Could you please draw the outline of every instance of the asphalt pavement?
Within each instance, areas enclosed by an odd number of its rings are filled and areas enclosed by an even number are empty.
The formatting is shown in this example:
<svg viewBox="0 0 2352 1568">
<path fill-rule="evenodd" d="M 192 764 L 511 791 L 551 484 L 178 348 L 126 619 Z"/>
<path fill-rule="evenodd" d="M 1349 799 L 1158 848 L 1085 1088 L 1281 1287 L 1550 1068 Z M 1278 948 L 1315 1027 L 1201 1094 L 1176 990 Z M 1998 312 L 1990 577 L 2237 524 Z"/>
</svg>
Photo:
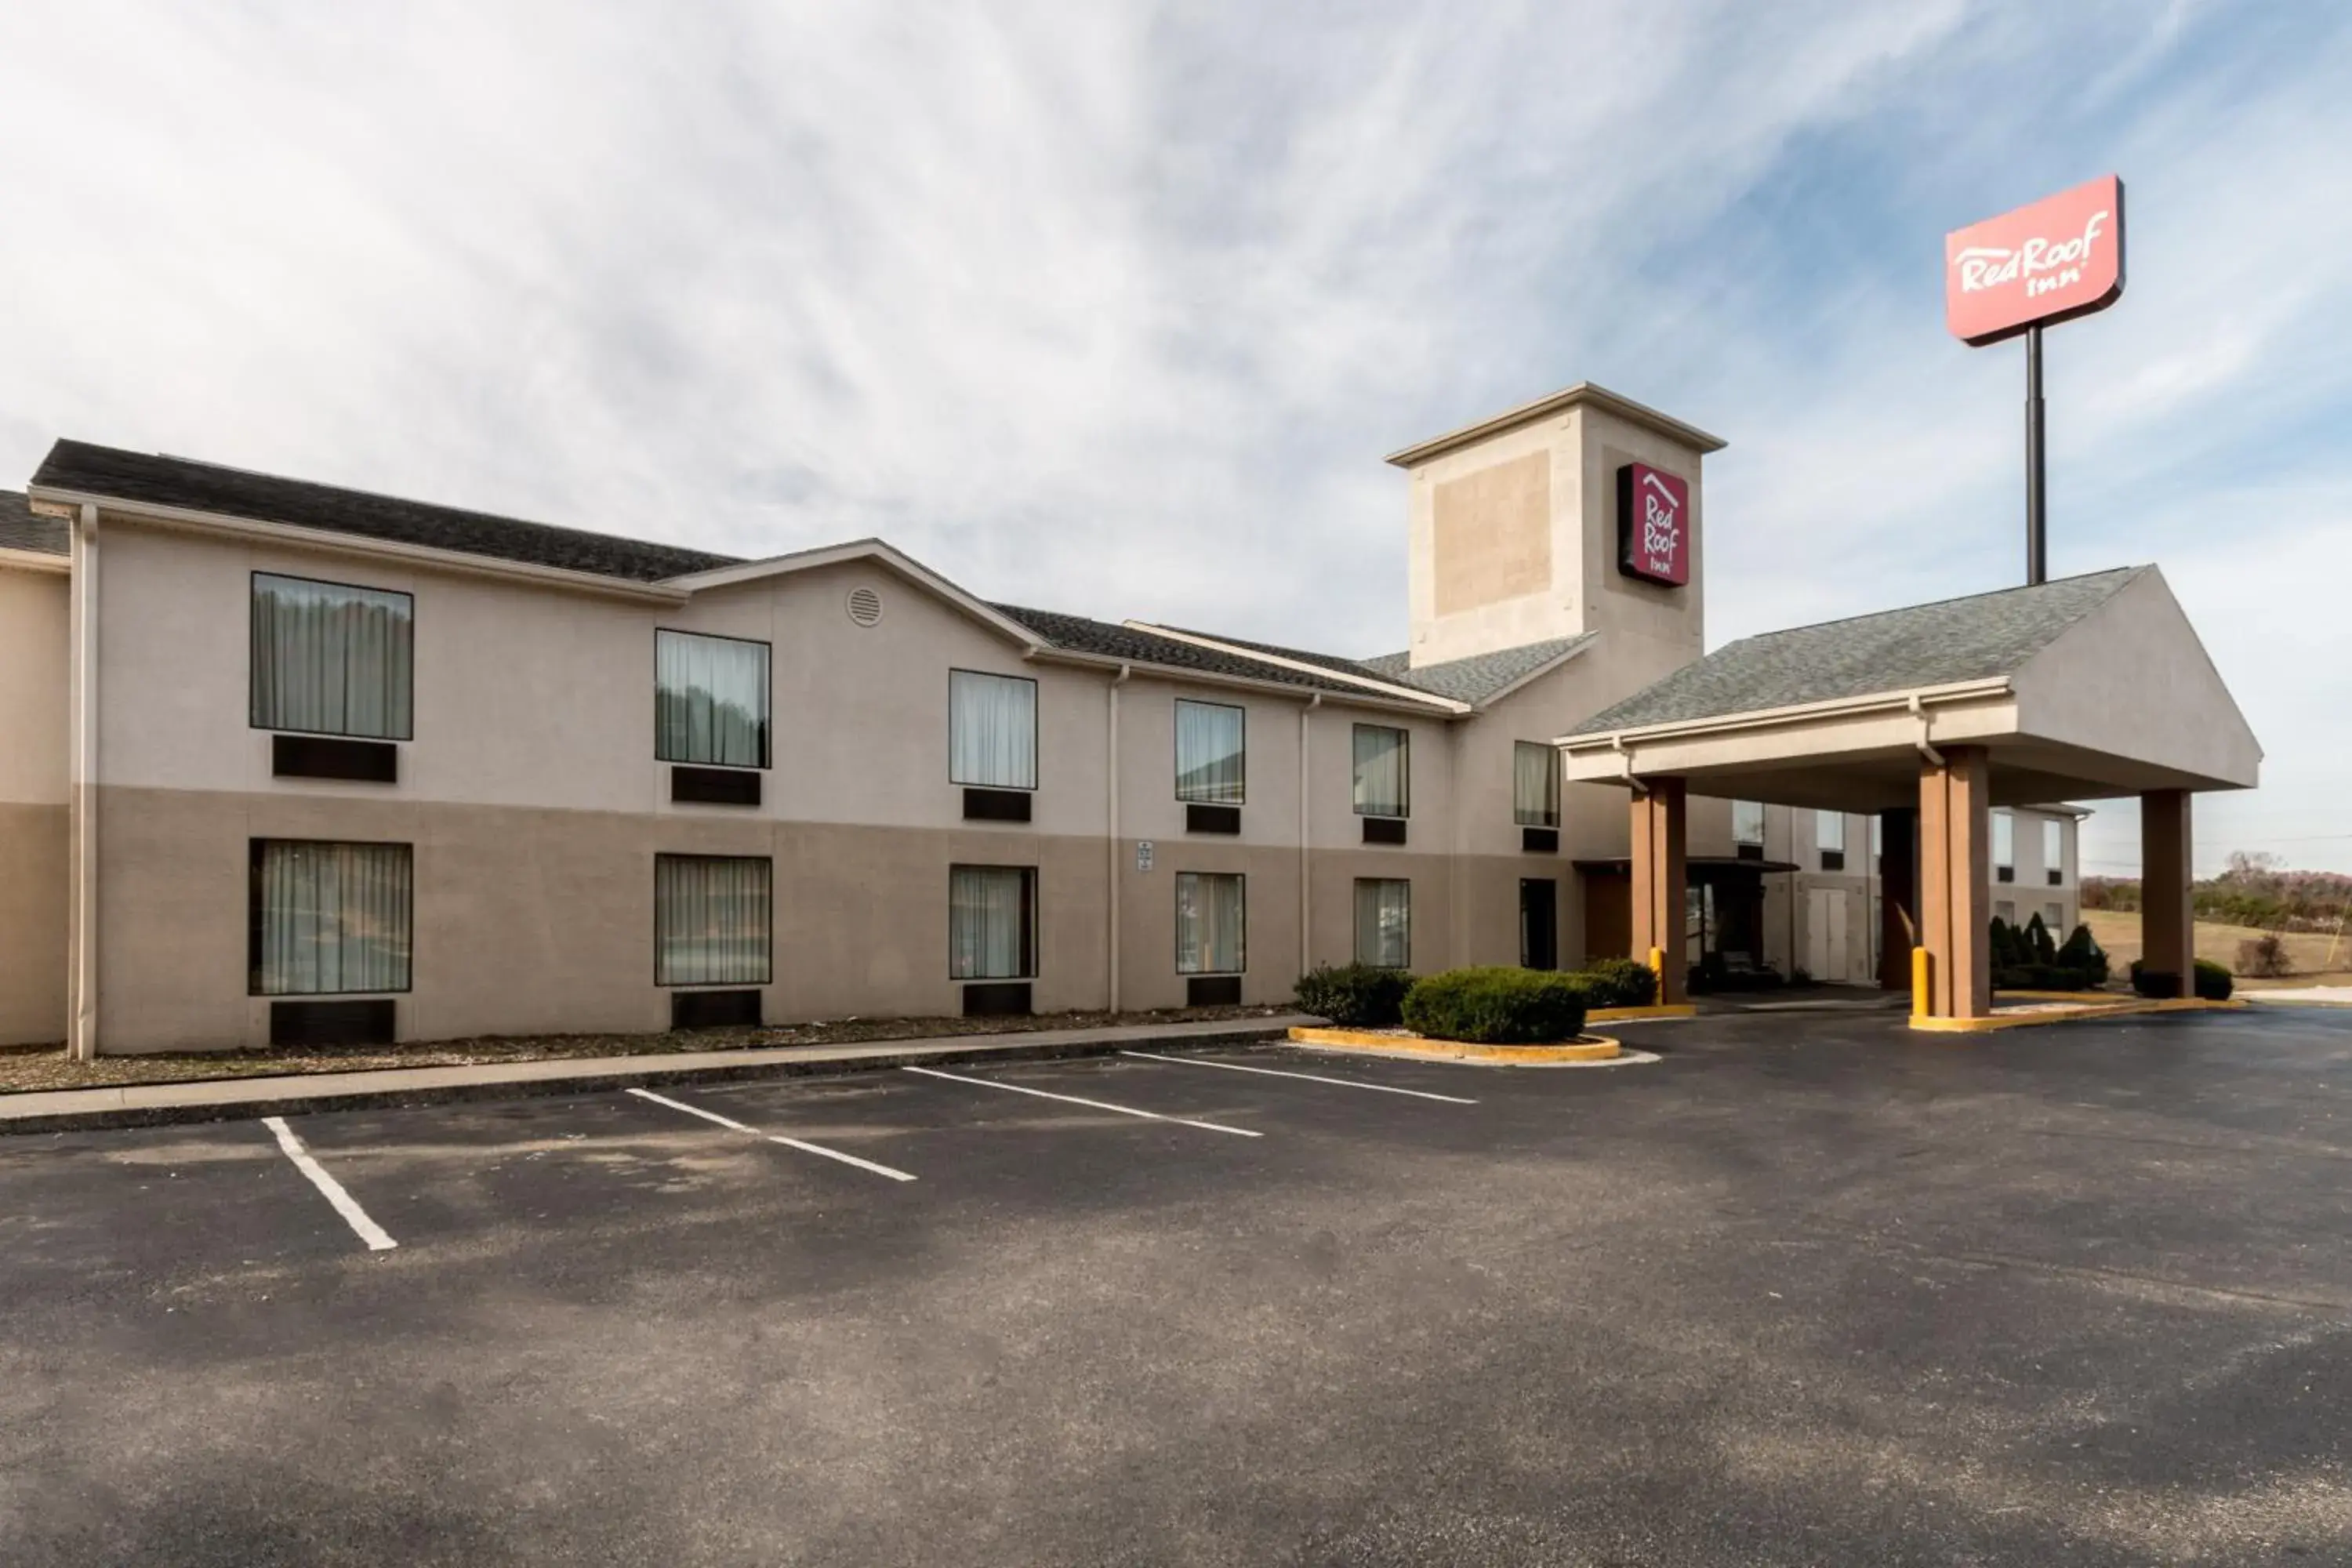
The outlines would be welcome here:
<svg viewBox="0 0 2352 1568">
<path fill-rule="evenodd" d="M 711 1085 L 0 1139 L 0 1559 L 14 1568 L 101 1563 L 1600 1564 L 2352 1563 L 2352 1013 L 2150 1017 L 1962 1038 L 1912 1035 L 1886 1016 L 1720 1016 L 1622 1030 L 1659 1061 L 1574 1070 L 1474 1068 L 1246 1047 Z"/>
</svg>

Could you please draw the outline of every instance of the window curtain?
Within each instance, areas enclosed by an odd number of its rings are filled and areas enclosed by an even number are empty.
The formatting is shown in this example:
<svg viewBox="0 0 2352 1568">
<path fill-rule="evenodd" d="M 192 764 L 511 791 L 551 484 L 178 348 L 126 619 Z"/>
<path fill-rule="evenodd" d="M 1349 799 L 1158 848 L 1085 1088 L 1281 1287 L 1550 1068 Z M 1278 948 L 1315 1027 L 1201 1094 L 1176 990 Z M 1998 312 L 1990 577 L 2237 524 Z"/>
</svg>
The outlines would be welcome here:
<svg viewBox="0 0 2352 1568">
<path fill-rule="evenodd" d="M 412 855 L 408 845 L 257 840 L 253 863 L 254 993 L 266 995 L 302 995 L 407 991 L 411 984 Z"/>
<path fill-rule="evenodd" d="M 1231 705 L 1180 700 L 1175 703 L 1176 799 L 1189 803 L 1239 805 L 1244 801 L 1244 709 Z"/>
<path fill-rule="evenodd" d="M 1354 808 L 1358 814 L 1382 816 L 1405 816 L 1409 811 L 1409 732 L 1400 729 L 1358 724 L 1353 731 Z"/>
<path fill-rule="evenodd" d="M 1410 881 L 1402 879 L 1358 879 L 1355 884 L 1356 961 L 1382 967 L 1406 968 L 1410 962 Z"/>
<path fill-rule="evenodd" d="M 412 739 L 413 595 L 256 573 L 253 581 L 251 645 L 251 724 L 259 728 L 383 740 Z"/>
<path fill-rule="evenodd" d="M 769 763 L 770 703 L 770 648 L 764 643 L 661 630 L 656 632 L 657 759 L 669 762 L 737 767 L 766 767 Z"/>
<path fill-rule="evenodd" d="M 1516 743 L 1514 789 L 1516 824 L 1555 828 L 1559 824 L 1559 772 L 1556 752 L 1549 746 L 1522 742 Z"/>
<path fill-rule="evenodd" d="M 957 866 L 950 868 L 950 978 L 958 980 L 1019 979 L 1034 975 L 1034 872 L 1033 868 Z"/>
<path fill-rule="evenodd" d="M 950 677 L 950 782 L 957 784 L 1024 789 L 1036 788 L 1036 683 L 1031 679 L 957 670 Z"/>
<path fill-rule="evenodd" d="M 1990 814 L 1990 823 L 1992 860 L 1995 867 L 2014 868 L 2014 817 L 2007 811 L 1994 811 Z"/>
<path fill-rule="evenodd" d="M 1842 813 L 1822 811 L 1817 813 L 1817 847 L 1824 851 L 1842 852 L 1845 847 L 1845 819 Z"/>
<path fill-rule="evenodd" d="M 1244 924 L 1245 913 L 1244 878 L 1236 874 L 1206 874 L 1180 872 L 1176 879 L 1179 973 L 1243 973 L 1245 966 Z"/>
<path fill-rule="evenodd" d="M 656 982 L 660 985 L 767 984 L 772 979 L 772 862 L 767 858 L 657 856 L 656 867 Z"/>
</svg>

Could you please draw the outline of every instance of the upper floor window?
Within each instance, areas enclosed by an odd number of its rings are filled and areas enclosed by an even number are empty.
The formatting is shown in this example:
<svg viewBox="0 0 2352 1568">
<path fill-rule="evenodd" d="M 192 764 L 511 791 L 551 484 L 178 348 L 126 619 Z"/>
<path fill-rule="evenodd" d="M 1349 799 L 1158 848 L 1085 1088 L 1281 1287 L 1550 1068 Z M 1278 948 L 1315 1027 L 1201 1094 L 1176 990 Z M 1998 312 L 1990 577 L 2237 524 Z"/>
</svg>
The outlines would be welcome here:
<svg viewBox="0 0 2352 1568">
<path fill-rule="evenodd" d="M 1731 804 L 1732 839 L 1736 845 L 1751 845 L 1760 847 L 1765 842 L 1765 807 L 1763 803 L 1756 801 L 1734 800 Z"/>
<path fill-rule="evenodd" d="M 1175 703 L 1175 797 L 1179 802 L 1239 805 L 1245 802 L 1245 710 L 1238 706 L 1179 699 Z"/>
<path fill-rule="evenodd" d="M 2005 882 L 2013 881 L 2015 873 L 2014 845 L 2014 817 L 2008 810 L 1997 810 L 1990 813 L 1990 826 L 1992 845 L 1992 858 L 1997 879 Z"/>
<path fill-rule="evenodd" d="M 662 629 L 656 631 L 656 759 L 683 763 L 755 768 L 770 766 L 770 646 L 762 642 Z"/>
<path fill-rule="evenodd" d="M 950 671 L 950 782 L 954 784 L 1024 790 L 1037 788 L 1037 684 L 1034 679 L 960 670 Z"/>
<path fill-rule="evenodd" d="M 1844 866 L 1845 818 L 1841 812 L 1819 811 L 1816 815 L 1816 841 L 1820 855 L 1821 868 L 1825 871 L 1843 870 Z"/>
<path fill-rule="evenodd" d="M 2048 885 L 2061 885 L 2064 879 L 2063 826 L 2057 818 L 2045 818 L 2042 823 L 2042 858 Z"/>
<path fill-rule="evenodd" d="M 252 578 L 250 723 L 257 728 L 377 740 L 406 741 L 412 738 L 413 648 L 413 595 L 255 572 Z"/>
<path fill-rule="evenodd" d="M 1558 827 L 1559 819 L 1560 772 L 1557 753 L 1551 746 L 1519 741 L 1515 742 L 1514 793 L 1515 823 L 1522 826 Z"/>
<path fill-rule="evenodd" d="M 1410 805 L 1409 732 L 1402 729 L 1357 723 L 1353 728 L 1353 808 L 1358 815 L 1390 817 L 1408 817 Z"/>
</svg>

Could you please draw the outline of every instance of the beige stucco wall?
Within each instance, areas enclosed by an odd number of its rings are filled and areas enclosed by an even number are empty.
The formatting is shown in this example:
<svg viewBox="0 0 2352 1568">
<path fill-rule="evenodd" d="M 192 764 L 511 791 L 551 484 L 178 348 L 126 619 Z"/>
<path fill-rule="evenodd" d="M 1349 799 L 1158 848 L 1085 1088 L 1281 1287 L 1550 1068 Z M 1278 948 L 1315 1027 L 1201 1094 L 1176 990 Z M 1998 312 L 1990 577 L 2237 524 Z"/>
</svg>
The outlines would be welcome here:
<svg viewBox="0 0 2352 1568">
<path fill-rule="evenodd" d="M 65 1032 L 68 918 L 68 578 L 59 574 L 0 566 L 0 1046 L 61 1040 Z"/>
</svg>

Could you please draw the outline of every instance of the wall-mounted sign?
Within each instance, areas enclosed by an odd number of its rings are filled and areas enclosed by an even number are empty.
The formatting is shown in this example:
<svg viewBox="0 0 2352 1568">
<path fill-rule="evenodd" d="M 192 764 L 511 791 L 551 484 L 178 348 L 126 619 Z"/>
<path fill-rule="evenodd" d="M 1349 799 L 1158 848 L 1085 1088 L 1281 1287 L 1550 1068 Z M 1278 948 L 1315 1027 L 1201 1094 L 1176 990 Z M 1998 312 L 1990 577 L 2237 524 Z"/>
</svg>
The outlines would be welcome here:
<svg viewBox="0 0 2352 1568">
<path fill-rule="evenodd" d="M 1618 470 L 1620 568 L 1623 574 L 1656 583 L 1677 586 L 1688 584 L 1690 564 L 1689 488 L 1685 479 L 1641 463 L 1623 464 Z"/>
<path fill-rule="evenodd" d="M 2125 285 L 2123 181 L 2111 174 L 1947 235 L 1947 323 L 1953 335 L 1977 347 L 2015 335 L 2038 323 L 2046 324 L 2104 310 L 2119 299 Z"/>
<path fill-rule="evenodd" d="M 1139 873 L 1150 872 L 1153 868 L 1155 847 L 1153 840 L 1138 840 L 1135 847 L 1136 858 L 1136 868 Z"/>
</svg>

